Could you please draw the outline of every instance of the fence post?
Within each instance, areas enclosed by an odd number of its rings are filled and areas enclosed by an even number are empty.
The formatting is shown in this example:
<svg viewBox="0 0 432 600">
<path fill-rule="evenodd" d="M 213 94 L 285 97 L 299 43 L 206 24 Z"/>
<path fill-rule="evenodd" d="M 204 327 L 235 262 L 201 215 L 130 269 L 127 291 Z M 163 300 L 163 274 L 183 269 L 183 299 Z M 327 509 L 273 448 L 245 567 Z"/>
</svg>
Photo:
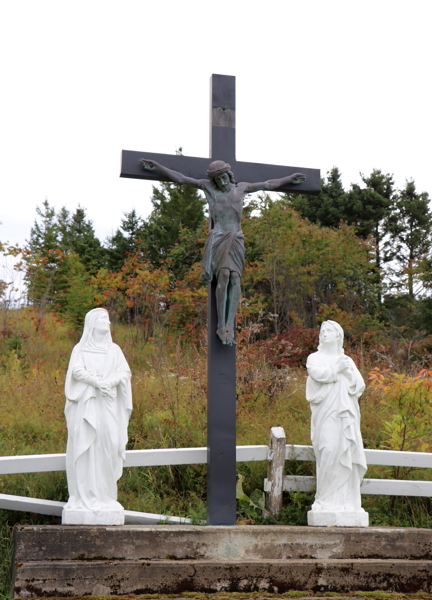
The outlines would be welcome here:
<svg viewBox="0 0 432 600">
<path fill-rule="evenodd" d="M 272 427 L 270 435 L 268 461 L 268 471 L 267 478 L 264 483 L 264 490 L 266 493 L 266 507 L 271 516 L 279 516 L 282 507 L 283 485 L 286 437 L 283 427 Z"/>
</svg>

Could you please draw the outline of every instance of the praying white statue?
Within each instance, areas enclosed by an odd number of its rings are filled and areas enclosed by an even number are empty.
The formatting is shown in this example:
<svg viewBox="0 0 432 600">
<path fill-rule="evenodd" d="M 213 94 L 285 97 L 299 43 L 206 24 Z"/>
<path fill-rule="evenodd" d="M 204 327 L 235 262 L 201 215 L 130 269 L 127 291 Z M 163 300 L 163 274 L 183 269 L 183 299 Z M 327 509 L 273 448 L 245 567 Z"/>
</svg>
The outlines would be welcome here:
<svg viewBox="0 0 432 600">
<path fill-rule="evenodd" d="M 74 348 L 70 359 L 65 386 L 66 403 L 65 412 L 68 430 L 68 439 L 66 457 L 66 467 L 69 495 L 69 499 L 62 512 L 62 524 L 89 524 L 124 525 L 124 509 L 117 501 L 117 482 L 122 475 L 127 439 L 128 422 L 132 411 L 131 372 L 121 349 L 112 342 L 109 315 L 105 309 L 97 308 L 87 313 L 84 324 L 84 330 L 81 340 Z"/>
<path fill-rule="evenodd" d="M 367 467 L 360 427 L 360 413 L 358 400 L 365 388 L 364 380 L 352 359 L 344 355 L 343 344 L 344 333 L 340 325 L 336 322 L 328 320 L 323 323 L 320 330 L 318 351 L 310 355 L 307 360 L 308 377 L 306 387 L 306 398 L 310 405 L 312 413 L 311 435 L 316 461 L 316 497 L 311 509 L 308 513 L 308 526 L 368 526 L 368 514 L 361 507 L 360 485 Z"/>
</svg>

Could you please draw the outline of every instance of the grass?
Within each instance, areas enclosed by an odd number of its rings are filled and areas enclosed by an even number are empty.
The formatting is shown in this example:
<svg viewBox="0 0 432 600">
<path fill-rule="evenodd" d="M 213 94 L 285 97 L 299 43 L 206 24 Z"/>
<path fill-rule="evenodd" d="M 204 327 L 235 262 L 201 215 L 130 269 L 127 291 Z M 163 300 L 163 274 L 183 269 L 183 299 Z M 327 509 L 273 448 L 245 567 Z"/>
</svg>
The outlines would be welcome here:
<svg viewBox="0 0 432 600">
<path fill-rule="evenodd" d="M 0 597 L 2 600 L 7 598 L 9 594 L 9 589 L 12 570 L 12 530 L 7 522 L 0 522 Z"/>
</svg>

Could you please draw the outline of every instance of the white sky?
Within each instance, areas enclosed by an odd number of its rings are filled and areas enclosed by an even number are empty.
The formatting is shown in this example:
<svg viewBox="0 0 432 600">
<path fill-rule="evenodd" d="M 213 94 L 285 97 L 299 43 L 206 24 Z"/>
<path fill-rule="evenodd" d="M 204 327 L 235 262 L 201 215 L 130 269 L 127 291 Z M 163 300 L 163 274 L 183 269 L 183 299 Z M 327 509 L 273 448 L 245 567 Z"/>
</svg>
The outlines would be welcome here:
<svg viewBox="0 0 432 600">
<path fill-rule="evenodd" d="M 44 198 L 58 209 L 64 205 L 73 211 L 80 202 L 102 240 L 120 225 L 122 213 L 134 208 L 145 217 L 150 211 L 151 183 L 119 178 L 120 150 L 124 149 L 172 153 L 181 145 L 185 154 L 208 157 L 209 80 L 212 73 L 235 75 L 237 96 L 237 160 L 320 168 L 323 175 L 335 164 L 342 170 L 345 187 L 359 179 L 358 173 L 378 168 L 394 174 L 397 185 L 403 186 L 406 178 L 415 178 L 418 191 L 432 192 L 431 173 L 431 0 L 337 0 L 267 1 L 143 0 L 4 0 L 0 1 L 0 168 L 0 240 L 23 244 Z"/>
</svg>

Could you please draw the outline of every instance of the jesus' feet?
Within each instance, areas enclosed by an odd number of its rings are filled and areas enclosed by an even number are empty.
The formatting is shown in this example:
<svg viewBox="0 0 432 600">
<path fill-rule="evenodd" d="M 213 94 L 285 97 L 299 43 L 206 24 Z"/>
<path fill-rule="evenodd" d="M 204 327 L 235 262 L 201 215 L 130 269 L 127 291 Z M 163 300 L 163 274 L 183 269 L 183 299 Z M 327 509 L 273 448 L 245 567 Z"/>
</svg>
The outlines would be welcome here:
<svg viewBox="0 0 432 600">
<path fill-rule="evenodd" d="M 227 330 L 226 330 L 223 328 L 218 328 L 216 331 L 217 336 L 218 336 L 222 343 L 222 344 L 226 345 L 227 343 L 226 338 Z"/>
<path fill-rule="evenodd" d="M 218 336 L 224 345 L 236 345 L 234 333 L 233 329 L 222 328 L 218 328 L 216 332 Z"/>
<path fill-rule="evenodd" d="M 231 327 L 230 329 L 226 329 L 226 344 L 231 346 L 232 345 L 236 345 L 234 331 Z"/>
<path fill-rule="evenodd" d="M 218 328 L 216 332 L 222 343 L 222 344 L 227 345 L 236 345 L 234 333 L 233 329 L 219 328 Z"/>
</svg>

